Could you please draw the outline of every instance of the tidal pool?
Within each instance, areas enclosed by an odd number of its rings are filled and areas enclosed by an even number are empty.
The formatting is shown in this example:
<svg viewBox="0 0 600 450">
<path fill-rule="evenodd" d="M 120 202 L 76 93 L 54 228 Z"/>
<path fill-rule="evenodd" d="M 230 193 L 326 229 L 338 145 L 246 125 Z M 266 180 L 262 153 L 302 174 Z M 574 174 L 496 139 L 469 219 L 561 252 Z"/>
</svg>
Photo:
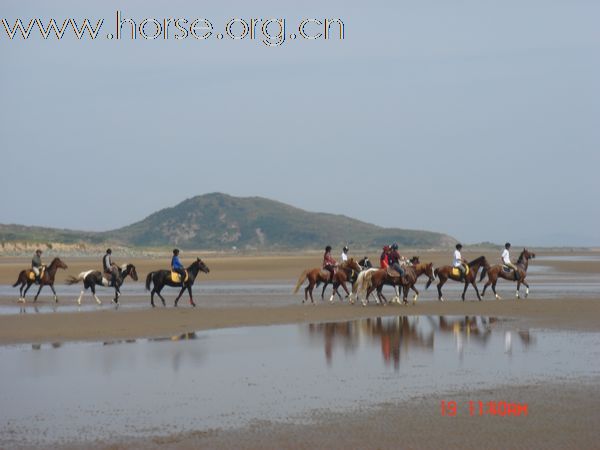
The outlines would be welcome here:
<svg viewBox="0 0 600 450">
<path fill-rule="evenodd" d="M 312 411 L 342 411 L 431 394 L 557 379 L 579 378 L 600 375 L 600 333 L 586 333 L 517 329 L 510 323 L 487 317 L 429 317 L 400 316 L 344 322 L 239 328 L 194 332 L 172 337 L 98 343 L 49 343 L 0 347 L 0 405 L 0 447 L 19 445 L 46 445 L 70 441 L 170 434 L 181 431 L 237 427 L 258 420 L 302 422 L 308 420 Z"/>
</svg>

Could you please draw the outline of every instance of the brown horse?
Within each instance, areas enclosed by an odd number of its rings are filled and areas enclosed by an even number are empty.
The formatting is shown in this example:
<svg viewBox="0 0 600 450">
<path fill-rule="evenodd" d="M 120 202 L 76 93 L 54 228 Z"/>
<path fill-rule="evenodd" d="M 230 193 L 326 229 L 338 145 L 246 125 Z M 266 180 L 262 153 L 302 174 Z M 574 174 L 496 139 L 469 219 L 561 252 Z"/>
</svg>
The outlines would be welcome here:
<svg viewBox="0 0 600 450">
<path fill-rule="evenodd" d="M 39 288 L 34 298 L 34 302 L 37 300 L 43 286 L 49 285 L 54 295 L 55 302 L 58 302 L 58 298 L 55 290 L 53 286 L 57 269 L 66 269 L 69 267 L 57 257 L 52 260 L 52 261 L 46 268 L 39 282 Z M 27 269 L 20 272 L 17 280 L 13 285 L 13 288 L 20 284 L 20 296 L 18 301 L 25 303 L 25 295 L 31 286 L 34 283 L 35 277 L 32 269 Z"/>
<path fill-rule="evenodd" d="M 468 263 L 469 269 L 468 274 L 461 279 L 461 276 L 453 273 L 455 268 L 449 265 L 440 267 L 435 269 L 434 275 L 440 279 L 439 283 L 437 284 L 437 288 L 440 301 L 444 301 L 441 288 L 446 282 L 449 279 L 460 282 L 464 282 L 464 289 L 462 295 L 462 300 L 465 301 L 465 294 L 469 284 L 473 286 L 480 301 L 482 300 L 476 285 L 476 279 L 479 269 L 483 266 L 482 276 L 485 276 L 486 271 L 489 270 L 489 265 L 485 257 L 486 256 L 481 256 Z"/>
<path fill-rule="evenodd" d="M 515 280 L 515 274 L 512 270 L 509 272 L 505 272 L 503 264 L 495 265 L 488 269 L 487 276 L 488 274 L 488 280 L 484 286 L 482 296 L 484 296 L 487 287 L 491 285 L 496 299 L 500 300 L 501 298 L 497 293 L 495 288 L 498 278 L 502 278 L 511 281 L 517 281 L 516 299 L 520 299 L 519 291 L 521 283 L 526 286 L 525 298 L 527 298 L 529 291 L 529 286 L 525 279 L 528 266 L 528 260 L 536 257 L 535 254 L 525 249 L 523 249 L 516 264 L 518 269 L 519 279 Z M 481 274 L 480 281 L 484 278 L 484 273 Z"/>
<path fill-rule="evenodd" d="M 293 293 L 297 293 L 300 287 L 305 280 L 308 279 L 308 285 L 305 289 L 305 296 L 302 302 L 303 303 L 308 300 L 308 296 L 310 295 L 311 303 L 315 304 L 312 294 L 314 287 L 319 285 L 320 283 L 331 282 L 330 272 L 321 268 L 315 268 L 313 269 L 307 269 L 301 274 L 295 287 Z M 353 258 L 350 258 L 347 262 L 343 262 L 337 269 L 334 274 L 333 281 L 333 291 L 330 298 L 330 302 L 333 302 L 334 297 L 337 293 L 337 289 L 341 285 L 346 293 L 346 297 L 350 296 L 350 292 L 346 286 L 346 283 L 350 278 L 352 271 L 360 272 L 361 268 Z"/>
<path fill-rule="evenodd" d="M 418 263 L 412 266 L 404 266 L 405 273 L 401 276 L 392 276 L 388 273 L 388 269 L 379 269 L 366 273 L 360 291 L 363 292 L 366 287 L 367 293 L 363 302 L 365 306 L 365 301 L 375 289 L 377 293 L 378 300 L 387 303 L 387 300 L 382 291 L 384 285 L 399 286 L 403 288 L 403 303 L 408 305 L 407 297 L 410 288 L 416 293 L 413 299 L 413 304 L 417 301 L 419 293 L 415 286 L 417 279 L 424 274 L 428 276 L 428 281 L 426 285 L 426 289 L 430 286 L 434 279 L 433 268 L 433 263 Z"/>
</svg>

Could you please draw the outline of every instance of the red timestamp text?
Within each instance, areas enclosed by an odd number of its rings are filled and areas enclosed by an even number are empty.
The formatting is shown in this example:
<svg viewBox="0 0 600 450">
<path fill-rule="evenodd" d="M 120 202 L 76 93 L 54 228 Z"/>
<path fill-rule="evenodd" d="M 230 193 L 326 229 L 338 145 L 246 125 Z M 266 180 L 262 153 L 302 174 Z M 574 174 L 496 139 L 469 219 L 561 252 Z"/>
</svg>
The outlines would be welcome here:
<svg viewBox="0 0 600 450">
<path fill-rule="evenodd" d="M 510 416 L 528 416 L 528 403 L 517 403 L 502 401 L 475 401 L 471 400 L 462 404 L 455 401 L 450 401 L 442 400 L 440 406 L 442 416 L 454 417 L 461 413 L 460 408 L 463 414 L 467 413 L 471 416 L 499 416 L 503 417 Z"/>
</svg>

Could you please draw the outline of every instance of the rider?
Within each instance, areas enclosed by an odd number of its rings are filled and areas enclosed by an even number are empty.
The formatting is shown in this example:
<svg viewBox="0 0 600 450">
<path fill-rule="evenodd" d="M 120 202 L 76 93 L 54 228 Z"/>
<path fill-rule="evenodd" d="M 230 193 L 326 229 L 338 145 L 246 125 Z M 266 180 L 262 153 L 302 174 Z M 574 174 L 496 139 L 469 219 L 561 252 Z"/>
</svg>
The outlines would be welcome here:
<svg viewBox="0 0 600 450">
<path fill-rule="evenodd" d="M 333 281 L 334 275 L 334 270 L 337 265 L 337 262 L 332 258 L 331 253 L 332 247 L 328 245 L 327 247 L 326 245 L 325 252 L 323 258 L 323 269 L 324 269 L 330 272 L 331 277 L 331 281 Z"/>
<path fill-rule="evenodd" d="M 400 276 L 404 275 L 404 269 L 401 267 L 400 262 L 402 258 L 398 251 L 398 245 L 397 243 L 393 243 L 391 247 L 391 250 L 388 257 L 390 265 L 390 266 L 400 274 Z"/>
<path fill-rule="evenodd" d="M 342 262 L 347 262 L 348 260 L 348 253 L 349 249 L 348 246 L 344 246 L 341 254 L 341 258 Z"/>
<path fill-rule="evenodd" d="M 390 247 L 386 245 L 382 248 L 382 252 L 380 256 L 380 268 L 382 269 L 386 269 L 389 265 L 389 259 Z"/>
<path fill-rule="evenodd" d="M 180 261 L 179 258 L 179 249 L 174 249 L 173 252 L 173 256 L 171 262 L 171 270 L 180 274 L 181 281 L 181 285 L 184 286 L 185 282 L 185 271 L 184 267 Z"/>
<path fill-rule="evenodd" d="M 467 260 L 463 258 L 461 254 L 462 244 L 458 243 L 455 247 L 453 258 L 453 267 L 457 267 L 460 272 L 460 279 L 463 280 L 466 274 L 466 269 L 465 264 L 467 264 Z"/>
<path fill-rule="evenodd" d="M 103 273 L 110 277 L 110 286 L 115 286 L 116 281 L 118 272 L 118 268 L 116 264 L 112 262 L 112 249 L 108 248 L 103 258 Z"/>
<path fill-rule="evenodd" d="M 520 277 L 518 268 L 510 261 L 510 257 L 509 250 L 511 246 L 511 244 L 507 242 L 503 251 L 501 255 L 502 263 L 511 269 L 514 270 L 515 276 L 515 280 L 519 280 L 519 276 Z"/>
<path fill-rule="evenodd" d="M 35 276 L 35 281 L 38 285 L 40 282 L 40 276 L 41 270 L 43 266 L 41 259 L 42 251 L 41 249 L 37 249 L 32 259 L 31 265 L 32 267 L 32 271 L 34 272 Z"/>
</svg>

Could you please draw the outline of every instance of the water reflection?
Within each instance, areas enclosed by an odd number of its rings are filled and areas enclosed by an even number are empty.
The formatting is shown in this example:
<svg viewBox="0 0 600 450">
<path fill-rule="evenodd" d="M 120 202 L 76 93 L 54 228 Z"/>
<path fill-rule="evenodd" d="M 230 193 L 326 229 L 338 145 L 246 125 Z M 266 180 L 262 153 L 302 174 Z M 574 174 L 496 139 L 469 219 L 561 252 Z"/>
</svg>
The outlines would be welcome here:
<svg viewBox="0 0 600 450">
<path fill-rule="evenodd" d="M 500 321 L 494 317 L 471 316 L 457 317 L 435 316 L 417 317 L 419 316 L 400 316 L 358 320 L 346 322 L 336 322 L 309 324 L 307 330 L 312 341 L 323 340 L 325 357 L 328 366 L 332 365 L 336 347 L 346 354 L 356 352 L 363 342 L 380 347 L 382 356 L 386 365 L 393 365 L 395 370 L 399 370 L 401 360 L 411 352 L 433 352 L 436 335 L 439 339 L 445 336 L 453 338 L 455 349 L 461 360 L 467 344 L 474 344 L 484 349 L 491 340 L 492 327 Z M 512 349 L 512 335 L 516 334 L 526 350 L 532 340 L 528 329 L 515 331 L 505 331 L 505 353 L 511 354 Z"/>
</svg>

